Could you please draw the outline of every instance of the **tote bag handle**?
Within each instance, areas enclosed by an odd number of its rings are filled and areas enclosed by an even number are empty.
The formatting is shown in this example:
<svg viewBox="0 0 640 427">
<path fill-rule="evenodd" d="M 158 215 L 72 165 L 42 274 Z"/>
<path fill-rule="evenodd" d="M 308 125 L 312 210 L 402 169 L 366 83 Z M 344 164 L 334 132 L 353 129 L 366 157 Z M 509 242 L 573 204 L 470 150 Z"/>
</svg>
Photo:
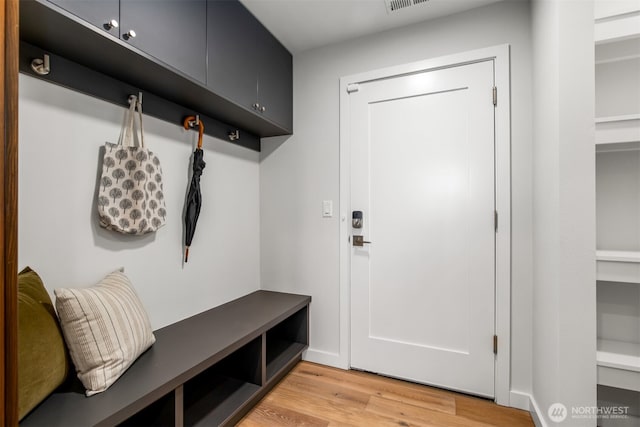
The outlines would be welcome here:
<svg viewBox="0 0 640 427">
<path fill-rule="evenodd" d="M 131 95 L 129 98 L 129 104 L 130 104 L 125 122 L 118 145 L 121 145 L 127 147 L 135 147 L 135 121 L 136 111 L 138 112 L 140 135 L 139 143 L 141 147 L 144 147 L 144 136 L 142 120 L 142 105 L 135 95 Z"/>
</svg>

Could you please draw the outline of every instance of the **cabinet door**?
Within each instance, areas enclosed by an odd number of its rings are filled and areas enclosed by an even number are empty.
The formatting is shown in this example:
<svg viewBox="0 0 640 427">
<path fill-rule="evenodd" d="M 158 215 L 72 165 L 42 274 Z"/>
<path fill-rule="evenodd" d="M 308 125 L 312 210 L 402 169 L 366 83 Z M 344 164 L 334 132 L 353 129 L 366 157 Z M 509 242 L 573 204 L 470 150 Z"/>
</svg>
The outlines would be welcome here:
<svg viewBox="0 0 640 427">
<path fill-rule="evenodd" d="M 257 102 L 257 75 L 260 59 L 260 52 L 257 44 L 258 36 L 256 30 L 259 24 L 250 12 L 238 1 L 225 1 L 209 0 L 207 14 L 208 20 L 207 24 L 208 54 L 207 86 L 214 92 L 221 95 L 237 104 L 249 109 L 254 109 L 253 105 Z"/>
<path fill-rule="evenodd" d="M 120 0 L 121 38 L 132 45 L 200 82 L 204 83 L 206 76 L 206 0 Z M 130 31 L 135 31 L 135 37 L 131 37 Z"/>
<path fill-rule="evenodd" d="M 258 102 L 264 109 L 263 114 L 266 118 L 292 131 L 292 98 L 293 94 L 292 79 L 292 56 L 284 46 L 265 28 L 259 23 L 260 29 L 259 44 L 261 48 L 261 61 L 258 71 Z"/>
<path fill-rule="evenodd" d="M 119 37 L 119 28 L 110 24 L 113 19 L 119 24 L 119 0 L 50 0 L 50 2 L 57 5 L 71 13 L 88 22 L 108 32 L 116 37 Z"/>
</svg>

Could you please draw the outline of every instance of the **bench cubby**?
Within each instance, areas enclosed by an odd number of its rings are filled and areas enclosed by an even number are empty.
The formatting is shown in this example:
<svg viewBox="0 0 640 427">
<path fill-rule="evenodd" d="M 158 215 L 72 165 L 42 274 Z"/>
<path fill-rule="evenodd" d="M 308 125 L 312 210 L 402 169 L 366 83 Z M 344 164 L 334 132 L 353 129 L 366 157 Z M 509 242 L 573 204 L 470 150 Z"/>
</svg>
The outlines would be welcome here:
<svg viewBox="0 0 640 427">
<path fill-rule="evenodd" d="M 308 341 L 308 307 L 305 307 L 270 330 L 266 334 L 266 379 L 267 381 L 275 377 L 291 360 L 297 354 L 306 348 Z"/>
<path fill-rule="evenodd" d="M 260 336 L 195 377 L 184 384 L 183 398 L 185 426 L 206 426 L 219 425 L 240 410 L 261 390 L 261 350 L 263 337 Z"/>
<path fill-rule="evenodd" d="M 176 415 L 175 408 L 175 394 L 171 392 L 146 407 L 119 425 L 123 427 L 144 427 L 165 426 L 174 424 Z"/>
</svg>

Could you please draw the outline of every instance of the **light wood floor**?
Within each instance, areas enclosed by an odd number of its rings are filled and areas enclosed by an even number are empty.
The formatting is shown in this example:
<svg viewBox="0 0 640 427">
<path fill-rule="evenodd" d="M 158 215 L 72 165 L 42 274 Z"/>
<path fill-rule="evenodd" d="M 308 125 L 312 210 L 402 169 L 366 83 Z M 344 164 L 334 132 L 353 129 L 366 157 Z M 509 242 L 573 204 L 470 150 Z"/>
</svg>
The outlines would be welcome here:
<svg viewBox="0 0 640 427">
<path fill-rule="evenodd" d="M 242 427 L 267 426 L 434 426 L 442 427 L 483 426 L 517 427 L 534 425 L 528 412 L 499 406 L 492 402 L 459 394 L 361 372 L 341 370 L 307 362 L 300 362 L 238 425 Z"/>
</svg>

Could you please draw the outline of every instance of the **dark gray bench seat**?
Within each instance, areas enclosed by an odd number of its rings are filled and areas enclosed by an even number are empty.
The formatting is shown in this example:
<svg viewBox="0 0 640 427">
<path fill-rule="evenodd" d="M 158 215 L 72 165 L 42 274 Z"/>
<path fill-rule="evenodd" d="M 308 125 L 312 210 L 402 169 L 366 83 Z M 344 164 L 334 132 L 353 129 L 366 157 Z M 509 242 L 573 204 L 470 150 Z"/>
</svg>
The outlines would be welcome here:
<svg viewBox="0 0 640 427">
<path fill-rule="evenodd" d="M 302 353 L 308 346 L 308 307 L 312 298 L 306 296 L 266 291 L 258 291 L 155 331 L 156 343 L 135 362 L 107 391 L 87 398 L 81 386 L 56 391 L 22 421 L 21 426 L 71 427 L 128 425 L 135 426 L 205 426 L 228 425 L 235 423 L 301 359 Z"/>
</svg>

